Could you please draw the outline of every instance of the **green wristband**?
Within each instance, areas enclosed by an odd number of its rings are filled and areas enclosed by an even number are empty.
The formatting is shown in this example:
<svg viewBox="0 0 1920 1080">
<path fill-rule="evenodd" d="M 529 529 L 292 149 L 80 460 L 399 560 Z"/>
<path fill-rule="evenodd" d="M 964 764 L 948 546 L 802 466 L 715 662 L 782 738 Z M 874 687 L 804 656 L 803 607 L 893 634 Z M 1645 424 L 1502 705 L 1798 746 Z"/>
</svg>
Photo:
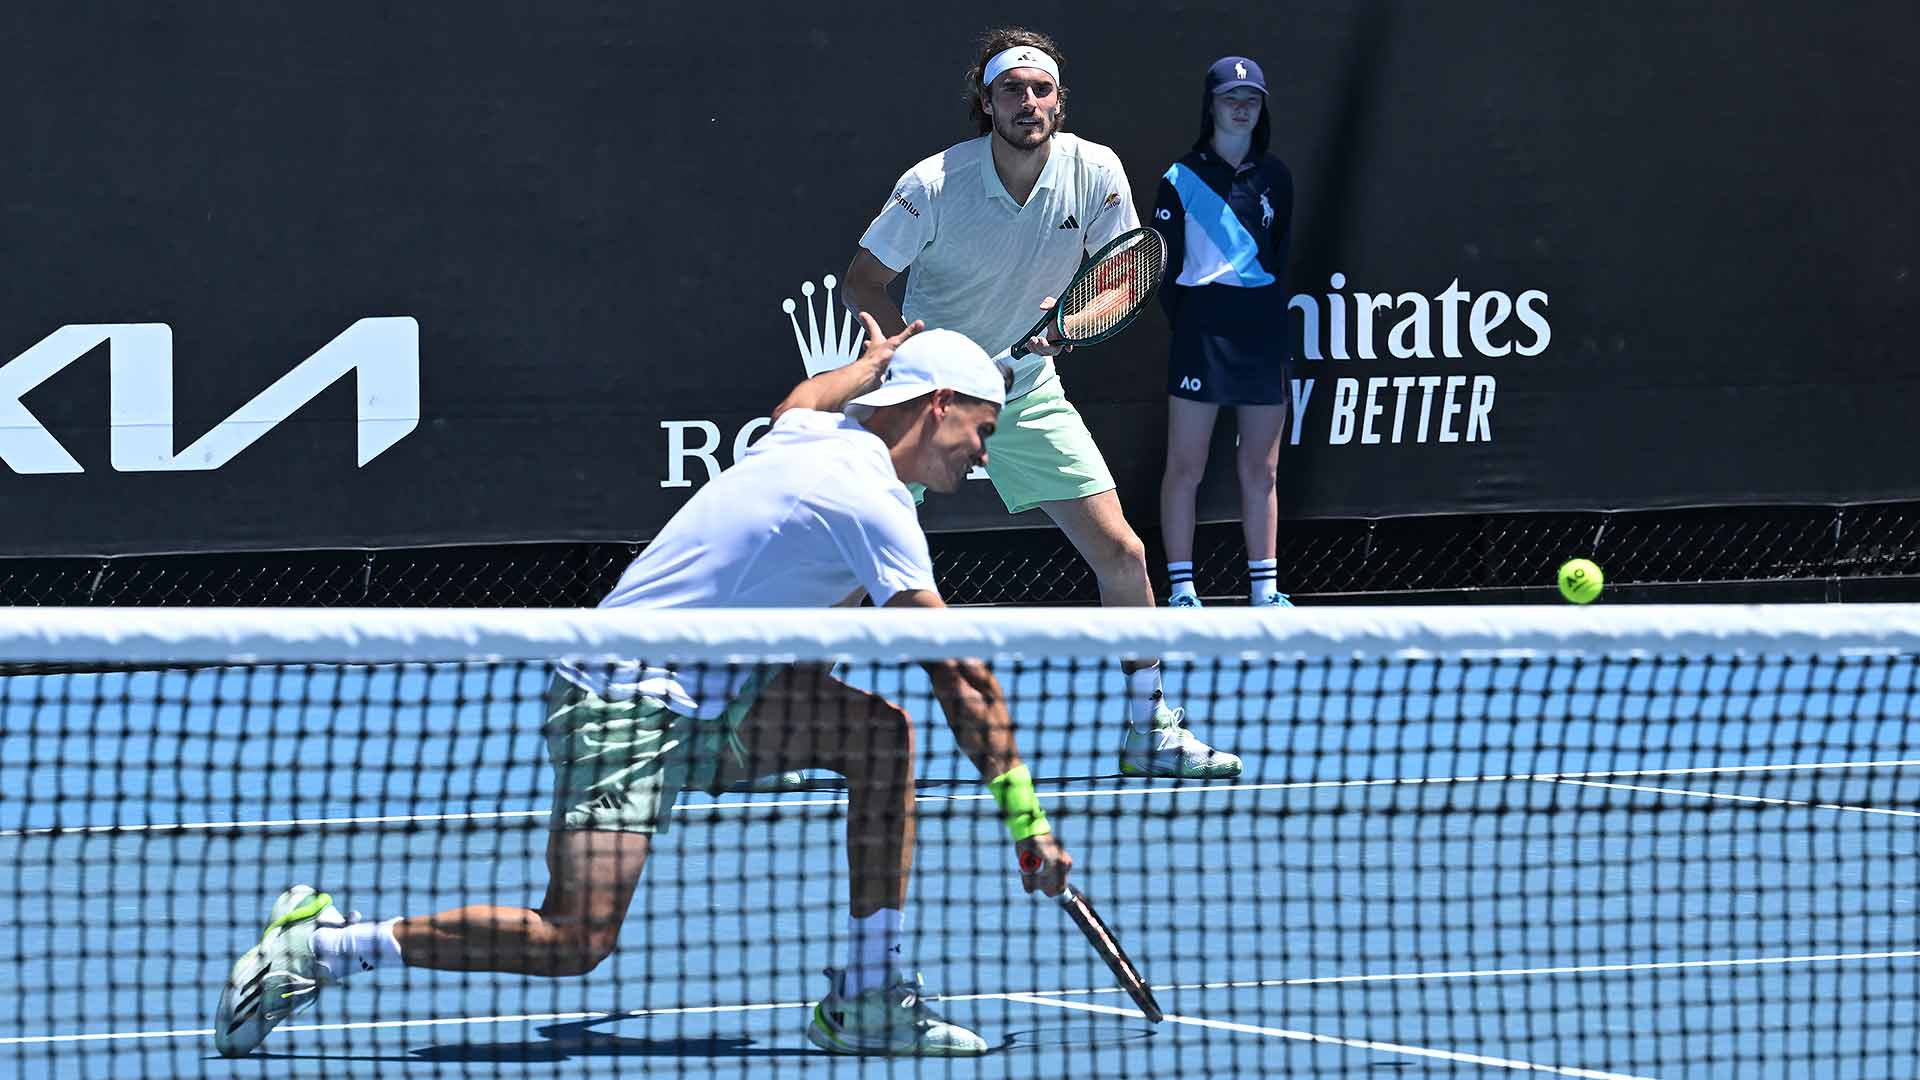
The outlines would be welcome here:
<svg viewBox="0 0 1920 1080">
<path fill-rule="evenodd" d="M 1012 838 L 1016 843 L 1037 835 L 1050 833 L 1051 829 L 1039 805 L 1028 767 L 1023 764 L 990 781 L 988 788 L 1002 812 Z"/>
</svg>

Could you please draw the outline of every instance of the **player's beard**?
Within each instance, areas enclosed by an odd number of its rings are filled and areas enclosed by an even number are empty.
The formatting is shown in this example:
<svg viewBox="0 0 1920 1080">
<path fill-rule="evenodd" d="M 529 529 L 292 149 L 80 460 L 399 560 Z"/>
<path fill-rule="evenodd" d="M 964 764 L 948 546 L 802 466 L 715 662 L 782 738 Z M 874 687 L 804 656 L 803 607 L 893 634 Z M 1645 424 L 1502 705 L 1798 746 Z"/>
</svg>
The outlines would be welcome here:
<svg viewBox="0 0 1920 1080">
<path fill-rule="evenodd" d="M 1052 136 L 1059 128 L 1059 109 L 1040 110 L 1032 115 L 1042 122 L 1039 127 L 1031 128 L 1017 124 L 1019 117 L 1005 119 L 995 115 L 993 125 L 996 136 L 1016 151 L 1029 153 L 1037 151 L 1046 146 Z"/>
</svg>

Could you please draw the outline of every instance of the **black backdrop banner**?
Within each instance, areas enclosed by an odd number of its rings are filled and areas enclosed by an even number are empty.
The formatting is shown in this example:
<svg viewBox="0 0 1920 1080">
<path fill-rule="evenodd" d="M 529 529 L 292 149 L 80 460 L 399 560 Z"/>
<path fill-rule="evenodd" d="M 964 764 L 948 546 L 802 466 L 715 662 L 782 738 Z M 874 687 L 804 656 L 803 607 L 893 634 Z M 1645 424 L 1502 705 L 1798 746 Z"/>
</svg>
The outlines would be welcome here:
<svg viewBox="0 0 1920 1080">
<path fill-rule="evenodd" d="M 907 166 L 969 135 L 960 85 L 982 14 L 783 4 L 471 3 L 431 10 L 370 3 L 249 5 L 184 1 L 166 5 L 17 5 L 0 15 L 11 146 L 0 194 L 10 272 L 0 314 L 0 555 L 49 555 L 649 538 L 695 488 L 729 463 L 792 384 L 857 347 L 830 277 L 843 273 L 863 227 Z M 1274 7 L 1236 2 L 1024 6 L 1020 17 L 1062 39 L 1071 130 L 1116 148 L 1144 212 L 1159 173 L 1193 141 L 1200 77 L 1213 57 L 1238 51 L 1261 60 L 1270 80 L 1276 150 L 1294 170 L 1294 418 L 1283 447 L 1281 513 L 1290 518 L 1920 499 L 1915 283 L 1916 89 L 1908 52 L 1920 29 L 1912 3 L 1712 5 L 1699 0 L 1606 11 L 1562 0 L 1457 6 L 1330 1 Z M 1112 463 L 1136 527 L 1152 525 L 1164 444 L 1166 330 L 1155 312 L 1121 339 L 1064 359 L 1062 377 Z M 983 480 L 926 508 L 932 530 L 1015 525 Z M 1202 516 L 1235 516 L 1228 424 L 1221 427 Z"/>
</svg>

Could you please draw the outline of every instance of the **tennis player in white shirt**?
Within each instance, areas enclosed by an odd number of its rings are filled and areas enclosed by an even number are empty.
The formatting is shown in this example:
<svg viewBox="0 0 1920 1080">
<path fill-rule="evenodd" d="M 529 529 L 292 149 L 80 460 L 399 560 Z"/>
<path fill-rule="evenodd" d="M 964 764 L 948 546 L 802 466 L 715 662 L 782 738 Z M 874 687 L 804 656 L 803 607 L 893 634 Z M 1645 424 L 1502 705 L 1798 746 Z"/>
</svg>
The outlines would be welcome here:
<svg viewBox="0 0 1920 1080">
<path fill-rule="evenodd" d="M 1020 27 L 988 31 L 968 77 L 975 137 L 920 162 L 901 177 L 866 230 L 846 275 L 845 300 L 892 333 L 911 320 L 959 332 L 990 350 L 1011 350 L 1075 273 L 1085 255 L 1140 224 L 1122 164 L 1112 150 L 1061 130 L 1066 96 L 1059 47 L 1046 35 Z M 1113 477 L 1081 416 L 1066 397 L 1052 359 L 1062 348 L 1038 336 L 1018 363 L 986 469 L 1010 514 L 1040 508 L 1058 525 L 1095 572 L 1103 605 L 1154 606 L 1144 546 L 1124 517 Z M 1126 775 L 1212 779 L 1238 777 L 1243 765 L 1236 755 L 1210 747 L 1189 730 L 1184 708 L 1168 707 L 1156 661 L 1128 661 L 1128 701 L 1119 764 Z M 911 268 L 903 305 L 896 307 L 887 290 L 891 280 Z"/>
<path fill-rule="evenodd" d="M 902 962 L 902 925 L 916 828 L 913 722 L 898 705 L 835 680 L 825 665 L 772 665 L 742 670 L 654 667 L 635 662 L 607 667 L 559 663 L 547 703 L 545 729 L 556 785 L 546 897 L 536 909 L 481 903 L 424 916 L 358 922 L 342 916 L 331 896 L 304 884 L 287 889 L 275 902 L 263 935 L 236 963 L 219 1000 L 213 1041 L 225 1056 L 247 1055 L 280 1023 L 345 977 L 392 965 L 561 977 L 586 975 L 613 951 L 656 832 L 665 829 L 679 791 L 691 785 L 716 793 L 758 774 L 819 768 L 847 777 L 850 953 L 810 1018 L 808 1038 L 830 1052 L 908 1056 L 984 1054 L 986 1040 L 932 1010 L 917 975 Z M 907 483 L 951 492 L 987 454 L 1008 387 L 1006 371 L 960 333 L 907 327 L 888 338 L 867 318 L 868 349 L 855 363 L 804 382 L 776 410 L 773 426 L 738 463 L 698 491 L 626 570 L 601 607 L 683 608 L 830 606 L 861 589 L 884 607 L 942 607 L 927 546 Z M 1001 687 L 984 663 L 952 659 L 924 664 L 960 747 L 989 782 L 1017 850 L 1035 869 L 1021 871 L 1027 890 L 1059 895 L 1073 861 L 1051 832 L 1019 753 Z"/>
</svg>

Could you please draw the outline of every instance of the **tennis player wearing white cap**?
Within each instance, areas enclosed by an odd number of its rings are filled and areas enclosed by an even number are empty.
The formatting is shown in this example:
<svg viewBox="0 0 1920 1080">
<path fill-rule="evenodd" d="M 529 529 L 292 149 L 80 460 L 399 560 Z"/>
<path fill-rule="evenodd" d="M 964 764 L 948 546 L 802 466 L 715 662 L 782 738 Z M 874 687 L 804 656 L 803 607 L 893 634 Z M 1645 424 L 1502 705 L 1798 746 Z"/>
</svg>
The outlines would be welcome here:
<svg viewBox="0 0 1920 1080">
<path fill-rule="evenodd" d="M 826 1050 L 852 1054 L 973 1055 L 988 1049 L 982 1037 L 941 1017 L 928 1005 L 918 977 L 902 964 L 902 923 L 916 825 L 913 723 L 899 705 L 836 681 L 824 665 L 765 666 L 748 670 L 654 667 L 635 662 L 610 666 L 557 665 L 544 726 L 556 781 L 546 896 L 537 909 L 478 904 L 427 916 L 363 922 L 340 914 L 329 895 L 299 884 L 277 898 L 262 938 L 237 961 L 219 1001 L 213 1040 L 221 1054 L 243 1056 L 332 982 L 386 965 L 563 977 L 585 975 L 613 951 L 655 833 L 665 829 L 678 792 L 692 784 L 714 793 L 761 773 L 817 767 L 847 777 L 851 943 L 845 968 L 829 968 L 830 990 L 812 1014 L 808 1037 Z M 777 409 L 772 427 L 737 464 L 698 491 L 626 570 L 601 607 L 827 607 L 861 588 L 886 607 L 943 607 L 907 482 L 951 492 L 986 455 L 1008 385 L 1001 369 L 962 334 L 909 327 L 888 338 L 868 318 L 866 351 L 855 363 L 804 382 Z M 976 660 L 925 664 L 959 746 L 987 778 L 1020 855 L 1037 857 L 1039 869 L 1021 874 L 1024 887 L 1057 896 L 1072 864 L 1040 811 L 994 674 Z"/>
<path fill-rule="evenodd" d="M 1046 34 L 1004 27 L 986 33 L 967 79 L 970 110 L 978 136 L 920 162 L 901 177 L 866 231 L 846 275 L 846 302 L 891 332 L 910 319 L 959 332 L 991 349 L 1011 349 L 1078 269 L 1084 255 L 1140 224 L 1123 167 L 1113 150 L 1061 131 L 1066 91 L 1059 48 Z M 1059 526 L 1094 571 L 1104 605 L 1153 606 L 1144 546 L 1124 517 L 1113 477 L 1080 415 L 1065 395 L 1052 363 L 1059 345 L 1038 337 L 1018 364 L 987 469 L 1010 514 L 1040 508 Z M 1128 662 L 1129 700 L 1119 765 L 1124 774 L 1202 779 L 1236 777 L 1243 769 L 1238 756 L 1208 747 L 1187 728 L 1185 710 L 1167 706 L 1157 661 Z M 911 268 L 903 305 L 897 309 L 886 290 L 891 280 Z"/>
</svg>

